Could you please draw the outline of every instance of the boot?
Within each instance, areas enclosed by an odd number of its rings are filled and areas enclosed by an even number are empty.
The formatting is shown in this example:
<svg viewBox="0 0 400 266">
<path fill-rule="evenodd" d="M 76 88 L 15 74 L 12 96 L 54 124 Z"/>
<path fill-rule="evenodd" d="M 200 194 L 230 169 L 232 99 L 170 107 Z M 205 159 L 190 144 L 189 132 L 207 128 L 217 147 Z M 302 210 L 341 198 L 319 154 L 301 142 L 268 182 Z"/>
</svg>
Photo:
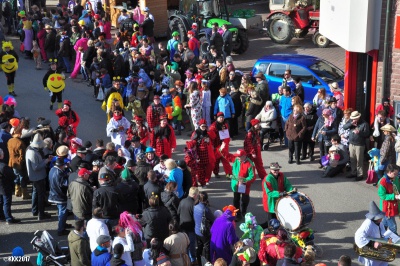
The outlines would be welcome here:
<svg viewBox="0 0 400 266">
<path fill-rule="evenodd" d="M 20 185 L 16 184 L 15 187 L 15 196 L 17 197 L 21 197 L 22 196 L 21 192 L 21 188 Z"/>
<path fill-rule="evenodd" d="M 9 88 L 9 94 L 15 97 L 16 96 L 17 96 L 14 90 L 14 84 L 11 84 Z"/>
<path fill-rule="evenodd" d="M 27 188 L 21 188 L 22 192 L 22 199 L 26 200 L 30 200 L 31 198 L 31 197 L 28 192 Z"/>
<path fill-rule="evenodd" d="M 62 102 L 58 102 L 58 109 L 61 109 L 63 107 L 63 103 Z"/>
<path fill-rule="evenodd" d="M 52 110 L 53 110 L 53 103 L 51 102 L 49 109 Z"/>
</svg>

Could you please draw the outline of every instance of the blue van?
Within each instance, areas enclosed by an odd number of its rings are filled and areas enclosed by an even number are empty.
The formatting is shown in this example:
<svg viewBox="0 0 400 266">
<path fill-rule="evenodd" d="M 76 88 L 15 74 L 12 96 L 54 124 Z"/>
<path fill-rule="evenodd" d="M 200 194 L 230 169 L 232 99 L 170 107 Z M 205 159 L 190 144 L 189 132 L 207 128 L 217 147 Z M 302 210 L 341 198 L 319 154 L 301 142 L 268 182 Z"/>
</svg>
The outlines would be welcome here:
<svg viewBox="0 0 400 266">
<path fill-rule="evenodd" d="M 290 54 L 271 54 L 273 55 L 264 56 L 258 59 L 254 65 L 251 73 L 253 77 L 259 72 L 263 73 L 267 81 L 268 81 L 270 94 L 276 93 L 283 80 L 285 70 L 291 69 L 292 78 L 300 77 L 304 88 L 305 98 L 305 102 L 309 102 L 311 103 L 319 88 L 324 87 L 326 90 L 327 94 L 332 95 L 329 86 L 332 82 L 337 82 L 342 90 L 344 83 L 344 72 L 340 69 L 332 64 L 322 59 L 308 55 Z"/>
</svg>

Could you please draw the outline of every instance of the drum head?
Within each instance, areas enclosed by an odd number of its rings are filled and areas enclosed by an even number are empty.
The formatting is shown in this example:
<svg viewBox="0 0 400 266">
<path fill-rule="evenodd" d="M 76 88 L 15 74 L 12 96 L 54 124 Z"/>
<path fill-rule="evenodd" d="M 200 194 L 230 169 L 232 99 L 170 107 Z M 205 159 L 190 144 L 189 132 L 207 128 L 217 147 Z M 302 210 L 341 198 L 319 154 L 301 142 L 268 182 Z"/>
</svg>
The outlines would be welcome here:
<svg viewBox="0 0 400 266">
<path fill-rule="evenodd" d="M 289 196 L 285 196 L 287 197 L 280 198 L 277 202 L 276 210 L 275 210 L 277 217 L 277 218 L 281 223 L 283 227 L 290 230 L 291 231 L 293 231 L 299 228 L 301 224 L 302 220 L 302 212 L 298 204 L 294 199 Z"/>
</svg>

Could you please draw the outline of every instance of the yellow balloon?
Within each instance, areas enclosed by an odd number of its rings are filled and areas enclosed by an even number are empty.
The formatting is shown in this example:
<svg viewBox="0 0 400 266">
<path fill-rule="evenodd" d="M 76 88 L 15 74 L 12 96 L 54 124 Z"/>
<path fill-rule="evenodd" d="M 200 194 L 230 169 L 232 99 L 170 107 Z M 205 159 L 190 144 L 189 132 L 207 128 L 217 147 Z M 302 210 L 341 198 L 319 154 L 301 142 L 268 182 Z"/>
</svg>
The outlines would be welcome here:
<svg viewBox="0 0 400 266">
<path fill-rule="evenodd" d="M 13 55 L 9 54 L 6 54 L 2 56 L 2 66 L 1 64 L 2 69 L 5 73 L 9 73 L 14 72 L 18 69 L 18 63 L 16 59 Z"/>
<path fill-rule="evenodd" d="M 65 82 L 61 74 L 55 73 L 50 75 L 47 81 L 47 88 L 51 91 L 55 93 L 61 92 L 65 87 Z"/>
</svg>

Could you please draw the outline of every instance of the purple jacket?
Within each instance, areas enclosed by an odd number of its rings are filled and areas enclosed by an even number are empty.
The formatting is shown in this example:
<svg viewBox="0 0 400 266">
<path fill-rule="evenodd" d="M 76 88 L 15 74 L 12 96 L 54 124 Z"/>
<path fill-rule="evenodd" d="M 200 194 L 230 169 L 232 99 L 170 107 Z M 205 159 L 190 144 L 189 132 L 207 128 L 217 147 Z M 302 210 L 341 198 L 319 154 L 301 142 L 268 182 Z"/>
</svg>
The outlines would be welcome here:
<svg viewBox="0 0 400 266">
<path fill-rule="evenodd" d="M 211 262 L 214 263 L 217 258 L 223 258 L 227 263 L 229 265 L 232 259 L 233 251 L 231 246 L 239 240 L 237 236 L 236 237 L 235 227 L 233 223 L 234 219 L 230 210 L 226 210 L 223 215 L 216 219 L 213 224 L 211 228 L 211 232 L 210 253 Z"/>
</svg>

